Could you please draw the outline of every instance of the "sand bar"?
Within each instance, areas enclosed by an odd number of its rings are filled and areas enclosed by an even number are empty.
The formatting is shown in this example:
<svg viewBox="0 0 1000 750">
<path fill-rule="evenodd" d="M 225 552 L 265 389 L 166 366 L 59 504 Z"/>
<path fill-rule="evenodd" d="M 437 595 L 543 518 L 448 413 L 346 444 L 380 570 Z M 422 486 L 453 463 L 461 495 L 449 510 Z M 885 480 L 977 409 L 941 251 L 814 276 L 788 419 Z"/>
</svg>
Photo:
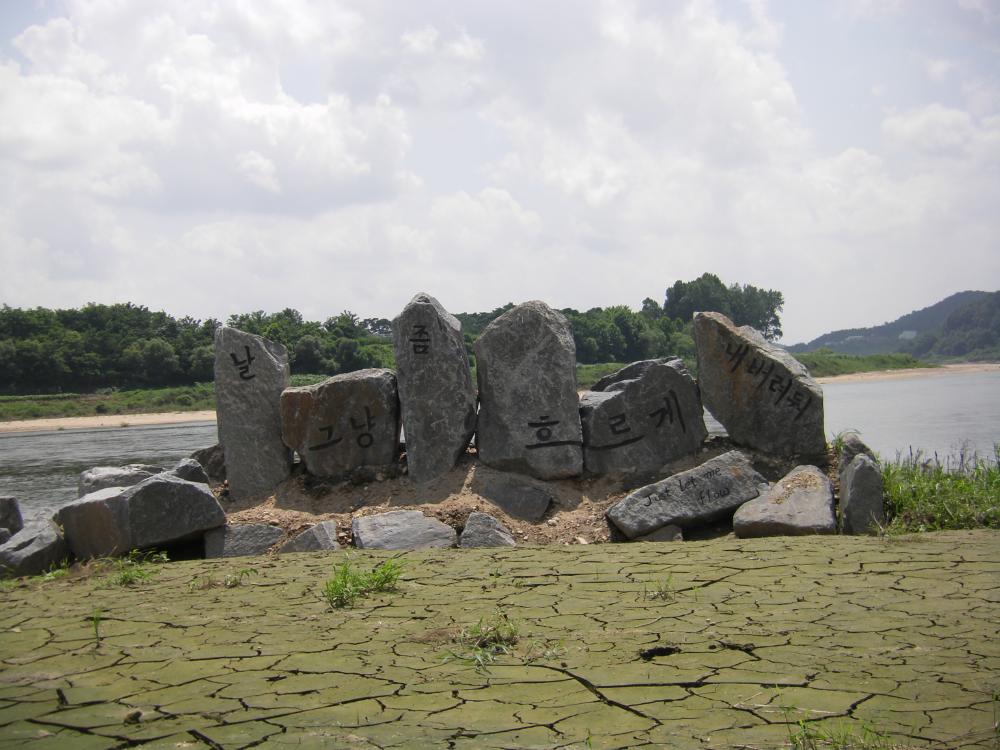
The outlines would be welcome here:
<svg viewBox="0 0 1000 750">
<path fill-rule="evenodd" d="M 897 369 L 865 372 L 815 378 L 820 384 L 829 383 L 856 382 L 874 380 L 882 380 L 921 377 L 934 377 L 959 373 L 992 372 L 1000 371 L 1000 363 L 963 363 L 945 365 L 938 367 Z"/>
<path fill-rule="evenodd" d="M 62 417 L 0 422 L 0 433 L 20 432 L 53 431 L 76 429 L 115 428 L 134 426 L 175 424 L 191 422 L 214 422 L 217 418 L 214 410 L 198 411 L 108 415 L 101 415 L 78 417 Z"/>
</svg>

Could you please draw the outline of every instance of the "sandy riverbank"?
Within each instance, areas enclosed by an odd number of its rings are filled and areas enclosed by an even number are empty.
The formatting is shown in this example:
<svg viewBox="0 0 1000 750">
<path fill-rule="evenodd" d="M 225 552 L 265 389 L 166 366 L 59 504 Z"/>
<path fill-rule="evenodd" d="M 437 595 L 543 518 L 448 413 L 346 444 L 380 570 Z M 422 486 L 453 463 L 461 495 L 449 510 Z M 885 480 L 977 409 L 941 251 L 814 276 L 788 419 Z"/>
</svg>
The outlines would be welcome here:
<svg viewBox="0 0 1000 750">
<path fill-rule="evenodd" d="M 54 431 L 76 429 L 114 428 L 131 426 L 174 424 L 192 422 L 205 422 L 216 421 L 215 410 L 200 411 L 89 416 L 83 417 L 62 417 L 0 422 L 0 433 L 19 432 Z"/>
<path fill-rule="evenodd" d="M 991 372 L 1000 371 L 1000 363 L 960 363 L 928 368 L 913 368 L 865 372 L 816 378 L 820 384 L 829 383 L 854 382 L 919 377 L 931 377 L 959 373 Z"/>
</svg>

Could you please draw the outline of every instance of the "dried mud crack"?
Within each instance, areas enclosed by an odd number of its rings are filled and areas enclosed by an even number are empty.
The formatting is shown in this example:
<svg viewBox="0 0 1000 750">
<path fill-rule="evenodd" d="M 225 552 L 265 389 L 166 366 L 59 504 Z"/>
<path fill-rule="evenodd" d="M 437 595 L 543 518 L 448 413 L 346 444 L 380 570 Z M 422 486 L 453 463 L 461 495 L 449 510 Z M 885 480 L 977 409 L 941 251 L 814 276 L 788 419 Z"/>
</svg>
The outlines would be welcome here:
<svg viewBox="0 0 1000 750">
<path fill-rule="evenodd" d="M 876 731 L 893 747 L 997 747 L 1000 697 L 1000 534 L 992 530 L 921 535 L 890 542 L 874 538 L 837 537 L 419 552 L 408 552 L 398 592 L 374 595 L 350 609 L 330 609 L 319 590 L 345 552 L 287 555 L 276 561 L 231 560 L 179 562 L 159 567 L 151 583 L 111 590 L 88 578 L 25 581 L 0 592 L 0 747 L 127 748 L 445 747 L 460 748 L 788 747 L 800 724 L 832 733 Z M 519 629 L 516 646 L 477 663 L 474 654 L 457 654 L 453 636 L 499 610 Z M 191 583 L 253 565 L 258 573 L 234 588 L 203 589 Z M 374 566 L 391 553 L 352 551 L 358 566 Z"/>
</svg>

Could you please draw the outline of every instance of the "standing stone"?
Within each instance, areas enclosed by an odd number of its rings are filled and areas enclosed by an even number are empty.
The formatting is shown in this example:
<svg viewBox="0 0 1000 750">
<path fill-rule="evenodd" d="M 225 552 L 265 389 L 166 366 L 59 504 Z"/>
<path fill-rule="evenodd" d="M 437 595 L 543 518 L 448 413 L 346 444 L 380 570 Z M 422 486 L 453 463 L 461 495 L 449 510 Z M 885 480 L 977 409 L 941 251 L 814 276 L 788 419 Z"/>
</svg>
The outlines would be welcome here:
<svg viewBox="0 0 1000 750">
<path fill-rule="evenodd" d="M 476 400 L 460 322 L 445 310 L 434 297 L 422 293 L 416 295 L 393 322 L 394 343 L 400 404 L 404 429 L 407 441 L 406 452 L 409 477 L 416 482 L 426 482 L 450 471 L 467 448 L 476 427 Z"/>
<path fill-rule="evenodd" d="M 474 511 L 469 515 L 459 541 L 459 548 L 472 548 L 516 546 L 516 542 L 508 529 L 496 519 L 485 513 Z"/>
<path fill-rule="evenodd" d="M 454 547 L 457 540 L 457 535 L 454 529 L 434 518 L 426 517 L 418 511 L 391 511 L 377 515 L 354 518 L 352 522 L 352 532 L 355 546 L 359 548 L 372 549 L 387 549 L 391 550 Z"/>
<path fill-rule="evenodd" d="M 23 528 L 23 521 L 19 506 L 18 500 L 12 496 L 0 497 L 0 528 L 5 528 L 13 535 Z"/>
<path fill-rule="evenodd" d="M 476 443 L 480 459 L 486 464 L 498 469 L 529 474 L 543 480 L 578 476 L 583 470 L 582 436 L 575 373 L 575 347 L 569 324 L 564 316 L 537 300 L 514 307 L 492 322 L 475 343 L 480 404 Z"/>
<path fill-rule="evenodd" d="M 823 395 L 820 386 L 810 377 L 806 368 L 781 348 L 770 343 L 749 326 L 737 327 L 721 313 L 708 312 L 694 314 L 694 334 L 697 350 L 701 395 L 708 409 L 724 426 L 732 439 L 738 443 L 775 455 L 820 457 L 825 455 L 826 444 L 824 432 Z"/>
<path fill-rule="evenodd" d="M 858 453 L 840 475 L 840 506 L 842 522 L 842 529 L 845 534 L 863 534 L 874 533 L 886 520 L 884 505 L 882 474 L 877 464 L 866 453 Z"/>
<path fill-rule="evenodd" d="M 366 369 L 336 376 L 314 385 L 286 389 L 281 396 L 281 433 L 286 445 L 298 452 L 308 472 L 314 476 L 329 477 L 343 476 L 360 467 L 394 469 L 399 459 L 400 414 L 395 374 L 388 369 Z"/>
<path fill-rule="evenodd" d="M 336 520 L 327 520 L 319 523 L 302 532 L 286 543 L 278 550 L 280 553 L 337 550 L 340 546 L 337 541 L 337 531 Z"/>
<path fill-rule="evenodd" d="M 196 460 L 192 458 L 184 458 L 179 461 L 168 473 L 185 480 L 198 483 L 209 484 L 209 477 L 200 463 Z"/>
<path fill-rule="evenodd" d="M 215 558 L 262 555 L 283 536 L 283 529 L 267 524 L 237 524 L 223 526 L 211 529 L 204 534 L 205 558 Z"/>
<path fill-rule="evenodd" d="M 684 528 L 702 525 L 728 515 L 745 502 L 759 496 L 759 485 L 767 481 L 752 468 L 748 456 L 738 451 L 731 451 L 707 461 L 700 466 L 638 489 L 608 510 L 606 515 L 629 540 L 645 535 L 671 523 Z"/>
<path fill-rule="evenodd" d="M 735 535 L 739 538 L 791 535 L 836 534 L 836 524 L 832 486 L 826 475 L 814 466 L 798 466 L 782 479 L 769 491 L 741 506 L 734 515 L 733 523 Z"/>
<path fill-rule="evenodd" d="M 280 395 L 291 381 L 287 353 L 283 346 L 258 336 L 227 327 L 219 327 L 215 335 L 215 386 L 218 433 L 224 451 L 231 498 L 238 501 L 259 499 L 270 495 L 278 484 L 289 476 L 292 456 L 281 440 Z"/>
<path fill-rule="evenodd" d="M 858 433 L 853 431 L 848 431 L 841 435 L 841 446 L 838 464 L 838 476 L 842 474 L 855 456 L 862 453 L 869 456 L 872 460 L 875 460 L 875 454 L 862 439 Z"/>
<path fill-rule="evenodd" d="M 583 434 L 585 468 L 590 475 L 629 475 L 655 471 L 665 463 L 698 450 L 707 435 L 698 387 L 680 359 L 639 361 L 600 381 L 580 398 L 580 412 Z"/>
</svg>

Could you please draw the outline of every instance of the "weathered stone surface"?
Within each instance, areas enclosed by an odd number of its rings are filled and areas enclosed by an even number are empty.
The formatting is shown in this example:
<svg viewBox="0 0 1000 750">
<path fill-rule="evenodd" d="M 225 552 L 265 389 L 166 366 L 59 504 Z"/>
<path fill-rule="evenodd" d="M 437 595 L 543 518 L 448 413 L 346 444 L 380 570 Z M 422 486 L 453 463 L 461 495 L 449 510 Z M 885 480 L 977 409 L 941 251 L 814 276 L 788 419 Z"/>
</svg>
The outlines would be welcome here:
<svg viewBox="0 0 1000 750">
<path fill-rule="evenodd" d="M 67 544 L 75 557 L 81 560 L 125 554 L 133 547 L 128 517 L 128 501 L 123 496 L 127 487 L 106 487 L 86 495 L 60 507 L 53 516 L 53 520 L 62 528 Z"/>
<path fill-rule="evenodd" d="M 190 458 L 186 458 L 180 460 L 168 473 L 191 482 L 209 484 L 209 478 L 203 467 L 197 460 Z"/>
<path fill-rule="evenodd" d="M 11 538 L 12 534 L 6 527 L 0 527 L 0 545 L 4 544 Z"/>
<path fill-rule="evenodd" d="M 400 414 L 395 374 L 388 369 L 366 369 L 333 377 L 315 385 L 285 389 L 281 398 L 282 435 L 286 445 L 298 452 L 308 472 L 314 476 L 339 477 L 361 467 L 395 468 L 399 457 Z"/>
<path fill-rule="evenodd" d="M 815 466 L 798 466 L 782 479 L 769 491 L 741 506 L 734 515 L 733 524 L 736 536 L 742 538 L 788 535 L 831 534 L 837 533 L 832 485 L 826 475 Z"/>
<path fill-rule="evenodd" d="M 134 485 L 164 470 L 160 467 L 140 464 L 131 464 L 123 466 L 99 466 L 83 471 L 78 478 L 78 496 L 82 497 L 96 491 L 110 487 L 126 487 Z"/>
<path fill-rule="evenodd" d="M 463 548 L 471 548 L 516 546 L 516 542 L 510 532 L 500 521 L 485 513 L 474 511 L 469 515 L 458 545 Z"/>
<path fill-rule="evenodd" d="M 132 547 L 140 549 L 174 542 L 196 537 L 209 529 L 224 525 L 226 521 L 225 513 L 206 484 L 190 482 L 168 474 L 159 474 L 125 490 L 122 496 L 128 503 L 128 519 Z"/>
<path fill-rule="evenodd" d="M 580 398 L 580 413 L 583 435 L 585 469 L 590 475 L 627 475 L 655 471 L 665 463 L 698 450 L 707 435 L 698 387 L 680 359 L 639 361 L 601 380 Z"/>
<path fill-rule="evenodd" d="M 608 510 L 606 515 L 624 535 L 631 539 L 647 534 L 665 525 L 674 524 L 683 528 L 701 525 L 728 515 L 745 502 L 759 496 L 758 485 L 767 481 L 753 469 L 747 456 L 739 451 L 731 451 L 706 462 L 700 466 L 638 489 Z"/>
<path fill-rule="evenodd" d="M 326 550 L 336 550 L 340 548 L 337 538 L 337 528 L 335 520 L 328 520 L 317 524 L 302 532 L 278 549 L 280 553 L 319 551 Z"/>
<path fill-rule="evenodd" d="M 5 528 L 12 534 L 14 534 L 21 530 L 24 526 L 18 500 L 12 496 L 0 497 L 0 527 Z"/>
<path fill-rule="evenodd" d="M 537 300 L 514 307 L 492 322 L 475 343 L 480 404 L 476 441 L 480 460 L 495 468 L 529 474 L 541 479 L 563 478 L 579 475 L 583 470 L 582 437 L 575 373 L 575 346 L 568 322 L 564 316 Z"/>
<path fill-rule="evenodd" d="M 630 541 L 637 542 L 683 542 L 683 530 L 678 526 L 670 524 L 661 527 L 648 534 L 634 538 Z"/>
<path fill-rule="evenodd" d="M 0 576 L 22 576 L 37 575 L 61 563 L 68 556 L 68 549 L 64 539 L 58 528 L 48 519 L 32 521 L 0 546 Z"/>
<path fill-rule="evenodd" d="M 409 477 L 416 482 L 428 481 L 449 471 L 468 446 L 476 427 L 476 397 L 472 382 L 469 363 L 459 321 L 445 310 L 434 297 L 422 293 L 415 296 L 393 322 L 394 343 L 401 415 L 407 441 L 407 464 Z"/>
<path fill-rule="evenodd" d="M 288 477 L 291 465 L 291 455 L 281 438 L 280 396 L 291 381 L 287 353 L 283 345 L 228 327 L 220 327 L 215 333 L 215 384 L 218 433 L 224 451 L 230 495 L 237 501 L 258 499 L 269 495 L 279 483 Z"/>
<path fill-rule="evenodd" d="M 848 431 L 841 435 L 842 443 L 838 460 L 838 476 L 842 474 L 856 455 L 863 454 L 867 455 L 873 460 L 875 460 L 875 454 L 862 439 L 858 433 L 853 431 Z"/>
<path fill-rule="evenodd" d="M 238 524 L 223 526 L 209 530 L 204 534 L 205 558 L 216 558 L 259 555 L 264 553 L 284 535 L 281 528 L 265 524 Z"/>
<path fill-rule="evenodd" d="M 840 506 L 842 529 L 845 534 L 864 534 L 876 532 L 886 519 L 884 505 L 882 474 L 877 464 L 867 454 L 859 453 L 851 461 L 840 476 Z"/>
<path fill-rule="evenodd" d="M 755 330 L 747 326 L 737 328 L 722 313 L 695 313 L 694 328 L 702 399 L 709 410 L 724 426 L 734 441 L 776 455 L 799 455 L 817 457 L 825 455 L 823 396 L 820 386 L 810 377 L 806 368 L 782 349 L 768 342 Z"/>
<path fill-rule="evenodd" d="M 377 515 L 355 518 L 351 521 L 355 547 L 373 549 L 414 549 L 438 547 L 454 547 L 458 536 L 453 528 L 433 518 L 426 517 L 418 511 L 392 511 Z"/>
<path fill-rule="evenodd" d="M 510 516 L 528 521 L 537 522 L 543 518 L 554 498 L 553 492 L 541 482 L 514 474 L 494 476 L 486 481 L 480 491 L 480 495 L 495 504 Z"/>
<path fill-rule="evenodd" d="M 226 480 L 226 471 L 224 451 L 220 443 L 193 452 L 190 457 L 198 462 L 202 467 L 209 479 L 211 484 L 215 485 L 220 484 Z"/>
</svg>

